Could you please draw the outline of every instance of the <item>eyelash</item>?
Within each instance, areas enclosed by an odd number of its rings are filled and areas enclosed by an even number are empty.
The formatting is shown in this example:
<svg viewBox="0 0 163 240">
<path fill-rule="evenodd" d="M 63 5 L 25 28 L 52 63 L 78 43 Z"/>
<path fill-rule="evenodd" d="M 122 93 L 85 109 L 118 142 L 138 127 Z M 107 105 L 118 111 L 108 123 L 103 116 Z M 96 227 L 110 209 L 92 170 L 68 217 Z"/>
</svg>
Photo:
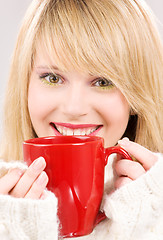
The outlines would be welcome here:
<svg viewBox="0 0 163 240">
<path fill-rule="evenodd" d="M 104 78 L 98 78 L 100 79 L 96 79 L 95 82 L 94 80 L 92 85 L 96 87 L 101 90 L 108 90 L 114 87 L 115 87 L 115 86 L 112 81 Z M 100 84 L 102 85 L 104 86 L 100 86 Z M 96 85 L 97 84 L 99 85 Z"/>
<path fill-rule="evenodd" d="M 39 77 L 43 83 L 51 86 L 56 86 L 60 85 L 64 83 L 64 81 L 62 77 L 56 74 L 52 73 L 45 73 L 39 76 Z M 99 78 L 97 79 L 93 81 L 92 80 L 91 86 L 94 87 L 95 87 L 101 90 L 108 90 L 116 86 L 111 82 L 113 81 L 103 78 Z M 57 81 L 56 83 L 54 79 L 55 77 L 57 80 Z M 54 80 L 53 82 L 50 81 Z M 51 76 L 51 80 L 50 79 Z"/>
<path fill-rule="evenodd" d="M 63 82 L 62 77 L 56 74 L 50 73 L 45 73 L 39 76 L 39 77 L 43 83 L 51 86 L 57 86 L 63 83 L 64 81 Z M 54 78 L 58 79 L 59 80 L 55 80 L 58 82 L 55 82 Z M 51 76 L 51 80 L 50 78 Z M 46 79 L 47 78 L 49 79 Z"/>
</svg>

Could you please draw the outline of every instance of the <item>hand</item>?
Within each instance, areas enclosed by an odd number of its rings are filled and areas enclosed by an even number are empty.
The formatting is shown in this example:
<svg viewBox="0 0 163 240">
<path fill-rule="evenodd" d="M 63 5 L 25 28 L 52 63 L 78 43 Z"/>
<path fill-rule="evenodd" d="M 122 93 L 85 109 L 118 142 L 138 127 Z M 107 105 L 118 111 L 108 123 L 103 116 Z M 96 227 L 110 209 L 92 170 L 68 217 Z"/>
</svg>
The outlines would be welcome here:
<svg viewBox="0 0 163 240">
<path fill-rule="evenodd" d="M 21 198 L 26 198 L 37 199 L 42 198 L 43 194 L 44 196 L 44 191 L 48 182 L 48 177 L 44 171 L 46 164 L 44 158 L 40 157 L 33 162 L 26 171 L 18 169 L 12 169 L 4 176 L 0 179 L 0 194 L 8 194 L 14 197 Z"/>
<path fill-rule="evenodd" d="M 128 138 L 124 138 L 124 139 L 118 141 L 118 144 L 122 147 L 132 156 L 137 160 L 132 161 L 125 159 L 121 159 L 116 161 L 115 166 L 115 171 L 118 177 L 115 182 L 115 188 L 119 188 L 127 183 L 131 182 L 131 181 L 135 180 L 147 171 L 155 164 L 157 160 L 157 156 L 152 152 L 140 145 L 129 140 Z"/>
</svg>

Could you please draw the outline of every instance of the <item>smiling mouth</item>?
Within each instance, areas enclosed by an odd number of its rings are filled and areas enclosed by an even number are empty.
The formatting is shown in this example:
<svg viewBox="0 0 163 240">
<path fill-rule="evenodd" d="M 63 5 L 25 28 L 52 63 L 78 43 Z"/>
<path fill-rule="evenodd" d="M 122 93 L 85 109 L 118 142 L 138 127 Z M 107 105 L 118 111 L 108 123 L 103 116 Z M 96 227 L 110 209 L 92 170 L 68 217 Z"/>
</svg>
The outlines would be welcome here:
<svg viewBox="0 0 163 240">
<path fill-rule="evenodd" d="M 54 131 L 55 135 L 60 136 L 65 136 L 80 135 L 95 136 L 98 132 L 103 126 L 104 125 L 99 125 L 87 124 L 77 125 L 65 123 L 57 123 L 51 122 L 50 124 Z"/>
</svg>

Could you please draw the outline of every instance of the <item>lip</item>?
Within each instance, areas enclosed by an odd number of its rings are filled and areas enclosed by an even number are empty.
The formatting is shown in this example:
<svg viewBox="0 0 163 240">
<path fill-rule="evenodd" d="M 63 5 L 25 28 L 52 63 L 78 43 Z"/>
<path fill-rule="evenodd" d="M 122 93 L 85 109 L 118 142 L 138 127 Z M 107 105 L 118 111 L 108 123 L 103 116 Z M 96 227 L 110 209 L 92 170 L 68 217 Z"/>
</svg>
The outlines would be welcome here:
<svg viewBox="0 0 163 240">
<path fill-rule="evenodd" d="M 51 122 L 50 125 L 53 129 L 54 132 L 56 136 L 64 136 L 58 131 L 57 130 L 55 126 L 57 126 L 55 125 L 59 126 L 75 130 L 76 129 L 80 129 L 93 128 L 97 128 L 96 130 L 89 134 L 87 135 L 89 136 L 93 136 L 97 135 L 97 134 L 101 129 L 104 126 L 101 124 L 77 124 L 65 123 L 55 122 Z"/>
<path fill-rule="evenodd" d="M 64 127 L 74 129 L 83 128 L 87 128 L 94 127 L 103 126 L 100 124 L 101 125 L 93 124 L 76 124 L 64 123 L 54 122 L 50 122 L 53 124 Z"/>
</svg>

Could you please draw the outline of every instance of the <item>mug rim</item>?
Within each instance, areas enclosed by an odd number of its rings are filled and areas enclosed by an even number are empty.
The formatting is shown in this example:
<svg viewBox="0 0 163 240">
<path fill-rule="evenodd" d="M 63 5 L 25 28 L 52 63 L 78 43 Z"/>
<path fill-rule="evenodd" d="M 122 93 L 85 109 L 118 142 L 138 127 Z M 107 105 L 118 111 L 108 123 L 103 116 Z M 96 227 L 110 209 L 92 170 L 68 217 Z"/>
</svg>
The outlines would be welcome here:
<svg viewBox="0 0 163 240">
<path fill-rule="evenodd" d="M 101 137 L 97 136 L 78 135 L 74 135 L 72 136 L 53 136 L 39 137 L 26 140 L 23 143 L 23 145 L 41 146 L 51 146 L 58 145 L 56 146 L 63 145 L 81 145 L 90 144 L 94 142 L 100 142 L 105 140 Z M 88 140 L 83 142 L 82 141 L 80 142 L 62 142 L 56 143 L 58 142 L 52 143 L 45 143 L 40 141 L 46 140 L 50 140 L 55 138 L 60 138 L 71 139 L 75 139 Z"/>
</svg>

